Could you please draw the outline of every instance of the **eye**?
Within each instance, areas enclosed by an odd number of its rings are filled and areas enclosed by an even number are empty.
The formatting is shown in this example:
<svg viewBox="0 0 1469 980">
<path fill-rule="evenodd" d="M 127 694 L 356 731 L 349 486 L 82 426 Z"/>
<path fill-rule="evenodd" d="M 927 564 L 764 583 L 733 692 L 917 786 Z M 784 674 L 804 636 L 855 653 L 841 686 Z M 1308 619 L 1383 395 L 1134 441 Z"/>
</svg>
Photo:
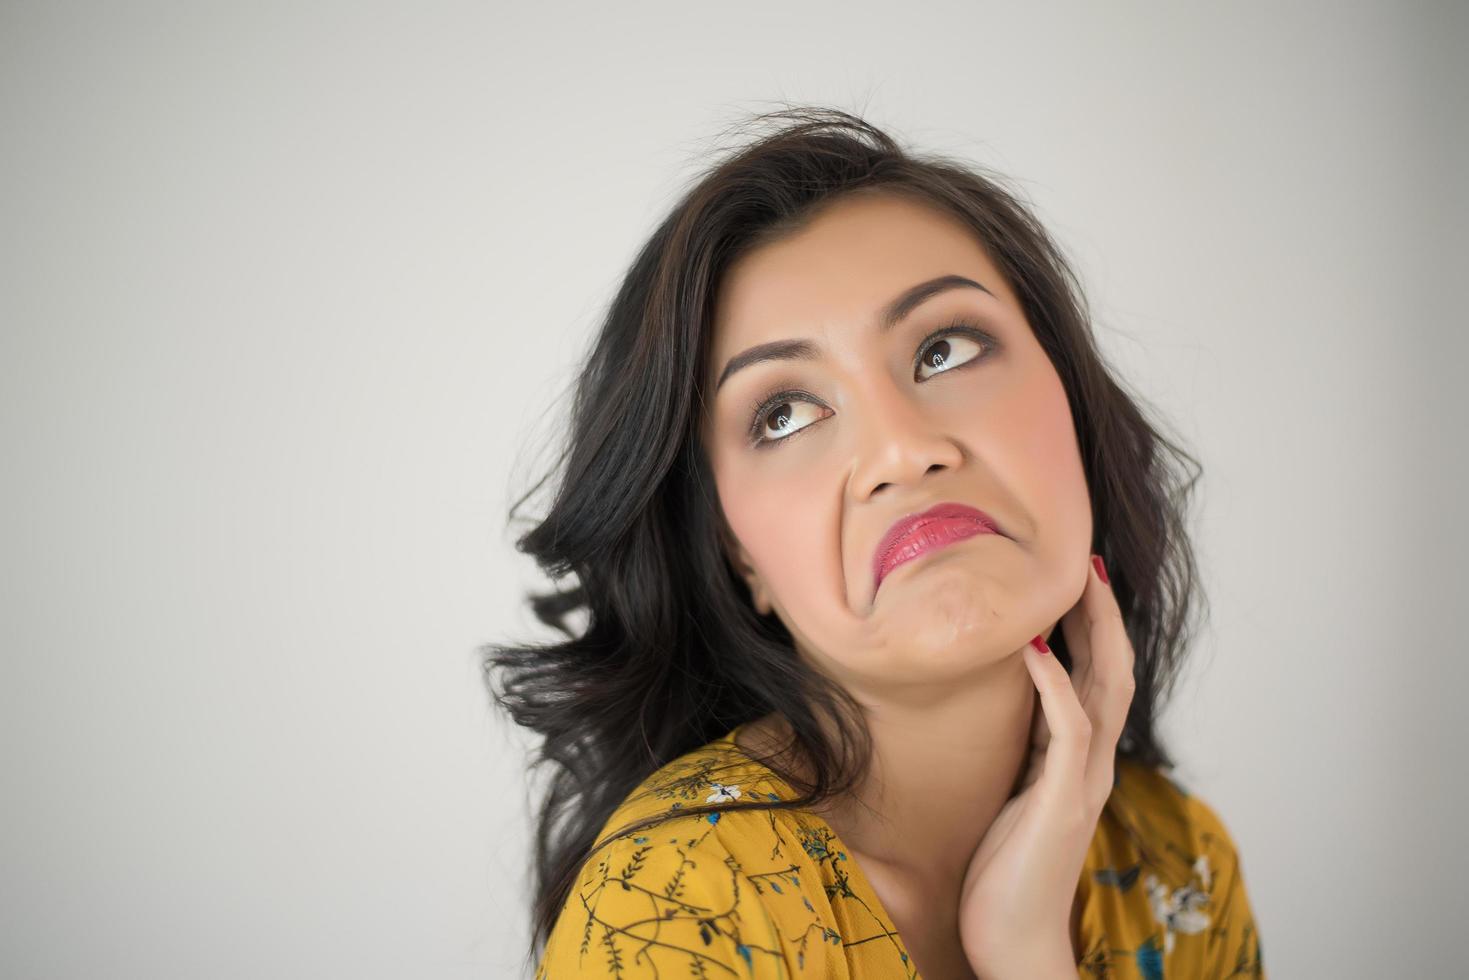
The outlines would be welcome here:
<svg viewBox="0 0 1469 980">
<path fill-rule="evenodd" d="M 749 440 L 756 449 L 768 449 L 793 437 L 823 418 L 819 413 L 826 410 L 812 395 L 796 390 L 782 390 L 758 400 L 751 409 L 753 415 L 749 431 Z M 915 363 L 915 381 L 925 381 L 933 376 L 918 373 L 925 367 L 933 367 L 935 373 L 946 373 L 985 359 L 1000 346 L 989 333 L 962 319 L 957 320 L 933 332 L 919 346 L 920 354 Z M 814 417 L 804 424 L 799 423 L 804 410 Z M 782 434 L 774 436 L 768 434 L 770 426 Z M 973 348 L 978 352 L 965 355 L 965 346 Z"/>
<path fill-rule="evenodd" d="M 984 346 L 972 338 L 954 332 L 939 339 L 927 347 L 919 361 L 918 367 L 930 366 L 936 369 L 934 373 L 941 373 L 966 363 L 983 354 Z M 973 348 L 978 352 L 967 357 L 963 356 L 965 346 Z"/>
<path fill-rule="evenodd" d="M 787 440 L 794 433 L 805 429 L 811 423 L 799 424 L 800 417 L 804 414 L 819 417 L 820 406 L 809 400 L 803 392 L 782 392 L 762 401 L 755 409 L 751 437 L 757 448 Z M 769 431 L 778 431 L 784 434 L 771 437 Z"/>
</svg>

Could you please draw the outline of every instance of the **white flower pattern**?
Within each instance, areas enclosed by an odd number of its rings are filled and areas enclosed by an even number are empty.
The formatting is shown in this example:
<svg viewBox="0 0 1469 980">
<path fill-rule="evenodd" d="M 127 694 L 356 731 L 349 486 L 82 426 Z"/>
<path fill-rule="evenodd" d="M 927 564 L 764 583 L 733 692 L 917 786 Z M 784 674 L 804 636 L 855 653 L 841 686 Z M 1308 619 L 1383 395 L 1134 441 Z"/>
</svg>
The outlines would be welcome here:
<svg viewBox="0 0 1469 980">
<path fill-rule="evenodd" d="M 1194 873 L 1199 876 L 1205 889 L 1211 888 L 1211 873 L 1207 854 L 1200 854 L 1193 866 Z"/>
<path fill-rule="evenodd" d="M 548 944 L 535 980 L 650 977 L 707 973 L 715 965 L 728 977 L 815 979 L 843 971 L 852 976 L 916 977 L 912 959 L 830 827 L 809 810 L 745 813 L 745 801 L 783 800 L 793 790 L 766 768 L 724 755 L 732 733 L 715 746 L 669 764 L 612 814 L 608 827 L 659 814 L 668 816 L 669 835 L 619 835 L 621 852 L 586 862 Z M 1258 937 L 1233 843 L 1216 813 L 1154 768 L 1121 763 L 1106 819 L 1116 824 L 1097 835 L 1087 860 L 1089 914 L 1083 919 L 1078 968 L 1082 980 L 1162 980 L 1166 976 L 1265 978 Z M 709 873 L 697 886 L 719 896 L 712 907 L 690 904 L 680 890 L 689 877 L 691 853 Z M 648 899 L 667 902 L 658 921 L 669 924 L 651 950 L 642 927 L 649 921 Z M 701 795 L 720 810 L 691 821 L 674 819 Z M 646 972 L 629 971 L 629 943 L 648 958 Z M 722 946 L 714 941 L 716 934 L 732 940 Z M 586 940 L 595 931 L 598 950 Z M 752 932 L 763 921 L 769 931 Z"/>
<path fill-rule="evenodd" d="M 1204 889 L 1196 888 L 1192 883 L 1170 891 L 1169 886 L 1150 873 L 1145 883 L 1155 920 L 1164 927 L 1164 955 L 1172 953 L 1176 933 L 1192 934 L 1200 932 L 1210 925 L 1210 917 L 1203 909 L 1209 902 L 1208 888 L 1211 874 L 1206 855 L 1200 855 L 1192 866 L 1193 873 L 1203 882 Z"/>
<path fill-rule="evenodd" d="M 706 799 L 707 803 L 730 802 L 739 798 L 741 794 L 738 785 L 727 785 L 711 780 L 709 784 L 715 788 L 715 792 Z"/>
</svg>

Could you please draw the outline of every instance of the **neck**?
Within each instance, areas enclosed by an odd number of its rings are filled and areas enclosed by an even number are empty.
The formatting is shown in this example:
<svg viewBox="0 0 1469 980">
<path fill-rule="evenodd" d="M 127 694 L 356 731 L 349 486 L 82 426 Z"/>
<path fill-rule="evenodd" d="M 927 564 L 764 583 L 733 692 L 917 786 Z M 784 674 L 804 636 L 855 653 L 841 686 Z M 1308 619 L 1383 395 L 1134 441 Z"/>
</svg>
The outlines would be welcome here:
<svg viewBox="0 0 1469 980">
<path fill-rule="evenodd" d="M 1040 709 L 1027 667 L 1018 652 L 974 675 L 963 687 L 950 686 L 942 692 L 876 703 L 864 697 L 873 747 L 871 763 L 853 792 L 820 808 L 819 812 L 867 870 L 892 882 L 902 892 L 910 891 L 900 883 L 911 883 L 939 907 L 956 906 L 970 858 L 1018 784 L 1027 759 L 1033 714 Z"/>
</svg>

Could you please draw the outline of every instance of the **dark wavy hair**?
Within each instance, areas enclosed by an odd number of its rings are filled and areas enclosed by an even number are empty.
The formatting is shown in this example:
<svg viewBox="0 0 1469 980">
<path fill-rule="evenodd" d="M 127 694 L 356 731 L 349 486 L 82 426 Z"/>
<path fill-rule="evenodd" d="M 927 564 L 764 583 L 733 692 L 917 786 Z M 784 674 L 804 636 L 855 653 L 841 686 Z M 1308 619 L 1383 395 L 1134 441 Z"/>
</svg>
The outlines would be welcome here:
<svg viewBox="0 0 1469 980">
<path fill-rule="evenodd" d="M 744 253 L 801 229 L 819 208 L 846 194 L 895 193 L 940 209 L 970 226 L 1008 282 L 1068 393 L 1093 511 L 1093 552 L 1103 556 L 1134 647 L 1136 688 L 1116 754 L 1146 766 L 1176 768 L 1155 730 L 1156 716 L 1178 673 L 1202 598 L 1184 514 L 1200 465 L 1157 431 L 1096 350 L 1080 281 L 1028 206 L 996 176 L 966 162 L 911 152 L 866 120 L 838 108 L 790 107 L 754 116 L 751 125 L 775 127 L 723 156 L 688 188 L 642 247 L 616 293 L 575 384 L 570 433 L 555 467 L 561 473 L 549 512 L 516 542 L 553 581 L 572 576 L 566 587 L 528 597 L 537 618 L 566 637 L 550 644 L 482 646 L 492 698 L 516 723 L 544 737 L 530 768 L 552 765 L 536 828 L 530 961 L 538 960 L 579 870 L 603 842 L 595 838 L 618 806 L 655 769 L 771 711 L 786 719 L 792 738 L 765 763 L 802 794 L 792 799 L 689 807 L 684 814 L 739 808 L 805 809 L 852 788 L 866 769 L 872 743 L 855 700 L 797 656 L 791 637 L 777 617 L 757 613 L 724 548 L 728 535 L 701 440 L 713 301 L 723 272 Z M 1050 639 L 1059 661 L 1072 668 L 1062 631 Z M 783 761 L 788 749 L 814 773 L 811 781 Z M 551 477 L 549 473 L 512 507 L 510 517 Z"/>
</svg>

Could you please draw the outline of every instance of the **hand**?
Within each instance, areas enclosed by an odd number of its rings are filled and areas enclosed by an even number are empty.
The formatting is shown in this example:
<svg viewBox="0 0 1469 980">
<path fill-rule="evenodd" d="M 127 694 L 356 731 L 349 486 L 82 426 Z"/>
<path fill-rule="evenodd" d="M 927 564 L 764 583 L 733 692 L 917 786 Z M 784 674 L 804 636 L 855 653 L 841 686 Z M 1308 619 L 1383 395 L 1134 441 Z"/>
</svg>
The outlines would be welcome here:
<svg viewBox="0 0 1469 980">
<path fill-rule="evenodd" d="M 1113 592 L 1097 573 L 1097 558 L 1092 563 L 1081 599 L 1063 618 L 1061 624 L 1074 667 L 1070 676 L 1052 653 L 1040 653 L 1028 643 L 1022 653 L 1042 706 L 1033 717 L 1030 759 L 1018 793 L 1005 803 L 970 861 L 960 892 L 959 922 L 962 945 L 972 968 L 982 978 L 1010 975 L 1038 976 L 1036 967 L 1069 962 L 1073 977 L 1076 960 L 1071 938 L 1070 918 L 1082 867 L 1100 815 L 1113 787 L 1115 750 L 1134 692 L 1134 652 Z"/>
</svg>

